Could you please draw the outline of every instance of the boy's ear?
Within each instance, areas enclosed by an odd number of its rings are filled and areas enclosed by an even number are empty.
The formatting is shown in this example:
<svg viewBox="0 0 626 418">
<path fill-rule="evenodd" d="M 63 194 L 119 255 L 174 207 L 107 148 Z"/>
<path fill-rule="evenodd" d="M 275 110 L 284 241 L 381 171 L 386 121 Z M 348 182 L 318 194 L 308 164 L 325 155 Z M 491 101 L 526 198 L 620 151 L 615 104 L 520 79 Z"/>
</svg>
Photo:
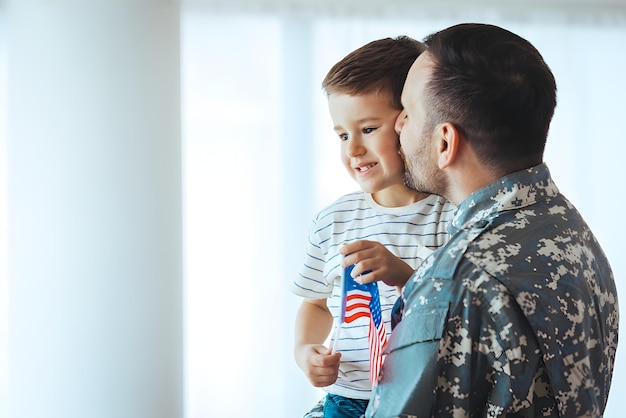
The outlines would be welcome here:
<svg viewBox="0 0 626 418">
<path fill-rule="evenodd" d="M 437 145 L 437 154 L 438 156 L 437 160 L 439 168 L 442 169 L 451 165 L 455 160 L 459 146 L 460 135 L 455 125 L 449 122 L 446 122 L 438 125 L 436 134 L 438 138 Z"/>
</svg>

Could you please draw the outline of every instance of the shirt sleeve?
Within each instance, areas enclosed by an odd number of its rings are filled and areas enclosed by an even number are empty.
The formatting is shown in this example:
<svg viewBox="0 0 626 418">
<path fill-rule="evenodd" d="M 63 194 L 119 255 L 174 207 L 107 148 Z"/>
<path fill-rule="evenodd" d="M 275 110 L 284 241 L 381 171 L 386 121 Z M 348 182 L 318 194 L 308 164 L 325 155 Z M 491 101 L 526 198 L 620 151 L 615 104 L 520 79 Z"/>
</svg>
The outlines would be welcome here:
<svg viewBox="0 0 626 418">
<path fill-rule="evenodd" d="M 303 259 L 303 263 L 299 273 L 292 284 L 291 289 L 292 293 L 302 297 L 313 299 L 323 299 L 331 296 L 333 289 L 333 283 L 329 283 L 325 278 L 325 273 L 328 255 L 316 231 L 318 228 L 315 220 L 311 226 L 307 241 L 305 247 L 305 253 Z"/>
</svg>

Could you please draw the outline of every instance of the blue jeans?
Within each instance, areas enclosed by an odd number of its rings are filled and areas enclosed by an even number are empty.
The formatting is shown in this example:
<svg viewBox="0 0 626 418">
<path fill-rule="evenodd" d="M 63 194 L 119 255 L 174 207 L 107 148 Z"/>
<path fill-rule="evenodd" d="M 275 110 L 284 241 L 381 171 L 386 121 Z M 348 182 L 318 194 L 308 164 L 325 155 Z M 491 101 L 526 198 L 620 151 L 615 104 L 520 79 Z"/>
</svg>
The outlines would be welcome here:
<svg viewBox="0 0 626 418">
<path fill-rule="evenodd" d="M 369 400 L 347 398 L 338 395 L 328 394 L 324 406 L 324 418 L 361 418 L 364 414 Z"/>
</svg>

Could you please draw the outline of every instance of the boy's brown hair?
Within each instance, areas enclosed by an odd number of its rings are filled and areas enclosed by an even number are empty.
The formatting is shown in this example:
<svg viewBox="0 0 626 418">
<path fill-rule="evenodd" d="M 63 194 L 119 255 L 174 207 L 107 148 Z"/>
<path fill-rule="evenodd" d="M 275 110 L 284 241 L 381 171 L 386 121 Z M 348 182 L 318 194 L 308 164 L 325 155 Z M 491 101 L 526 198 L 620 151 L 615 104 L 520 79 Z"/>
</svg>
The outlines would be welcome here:
<svg viewBox="0 0 626 418">
<path fill-rule="evenodd" d="M 420 42 L 407 36 L 399 36 L 395 38 L 384 38 L 370 42 L 350 53 L 332 67 L 322 82 L 322 87 L 327 95 L 335 94 L 362 95 L 377 92 L 388 95 L 391 105 L 400 111 L 402 107 L 400 99 L 405 80 L 409 70 L 415 60 L 425 49 L 424 45 Z"/>
</svg>

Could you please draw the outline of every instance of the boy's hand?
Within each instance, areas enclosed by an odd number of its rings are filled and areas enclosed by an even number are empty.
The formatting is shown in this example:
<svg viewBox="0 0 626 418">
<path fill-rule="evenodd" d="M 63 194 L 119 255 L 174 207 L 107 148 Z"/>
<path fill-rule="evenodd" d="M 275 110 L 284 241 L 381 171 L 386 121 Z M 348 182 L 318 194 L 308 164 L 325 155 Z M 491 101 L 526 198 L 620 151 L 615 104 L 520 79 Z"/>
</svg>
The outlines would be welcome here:
<svg viewBox="0 0 626 418">
<path fill-rule="evenodd" d="M 342 264 L 344 268 L 354 264 L 351 275 L 358 283 L 368 283 L 376 281 L 382 281 L 388 285 L 400 288 L 404 286 L 413 272 L 413 268 L 390 252 L 385 246 L 378 242 L 365 240 L 350 242 L 342 245 L 339 251 L 344 257 Z"/>
<path fill-rule="evenodd" d="M 339 353 L 331 354 L 331 350 L 322 345 L 308 344 L 299 347 L 296 351 L 296 361 L 298 365 L 303 371 L 313 386 L 318 387 L 325 387 L 333 384 L 337 380 L 341 354 Z"/>
</svg>

